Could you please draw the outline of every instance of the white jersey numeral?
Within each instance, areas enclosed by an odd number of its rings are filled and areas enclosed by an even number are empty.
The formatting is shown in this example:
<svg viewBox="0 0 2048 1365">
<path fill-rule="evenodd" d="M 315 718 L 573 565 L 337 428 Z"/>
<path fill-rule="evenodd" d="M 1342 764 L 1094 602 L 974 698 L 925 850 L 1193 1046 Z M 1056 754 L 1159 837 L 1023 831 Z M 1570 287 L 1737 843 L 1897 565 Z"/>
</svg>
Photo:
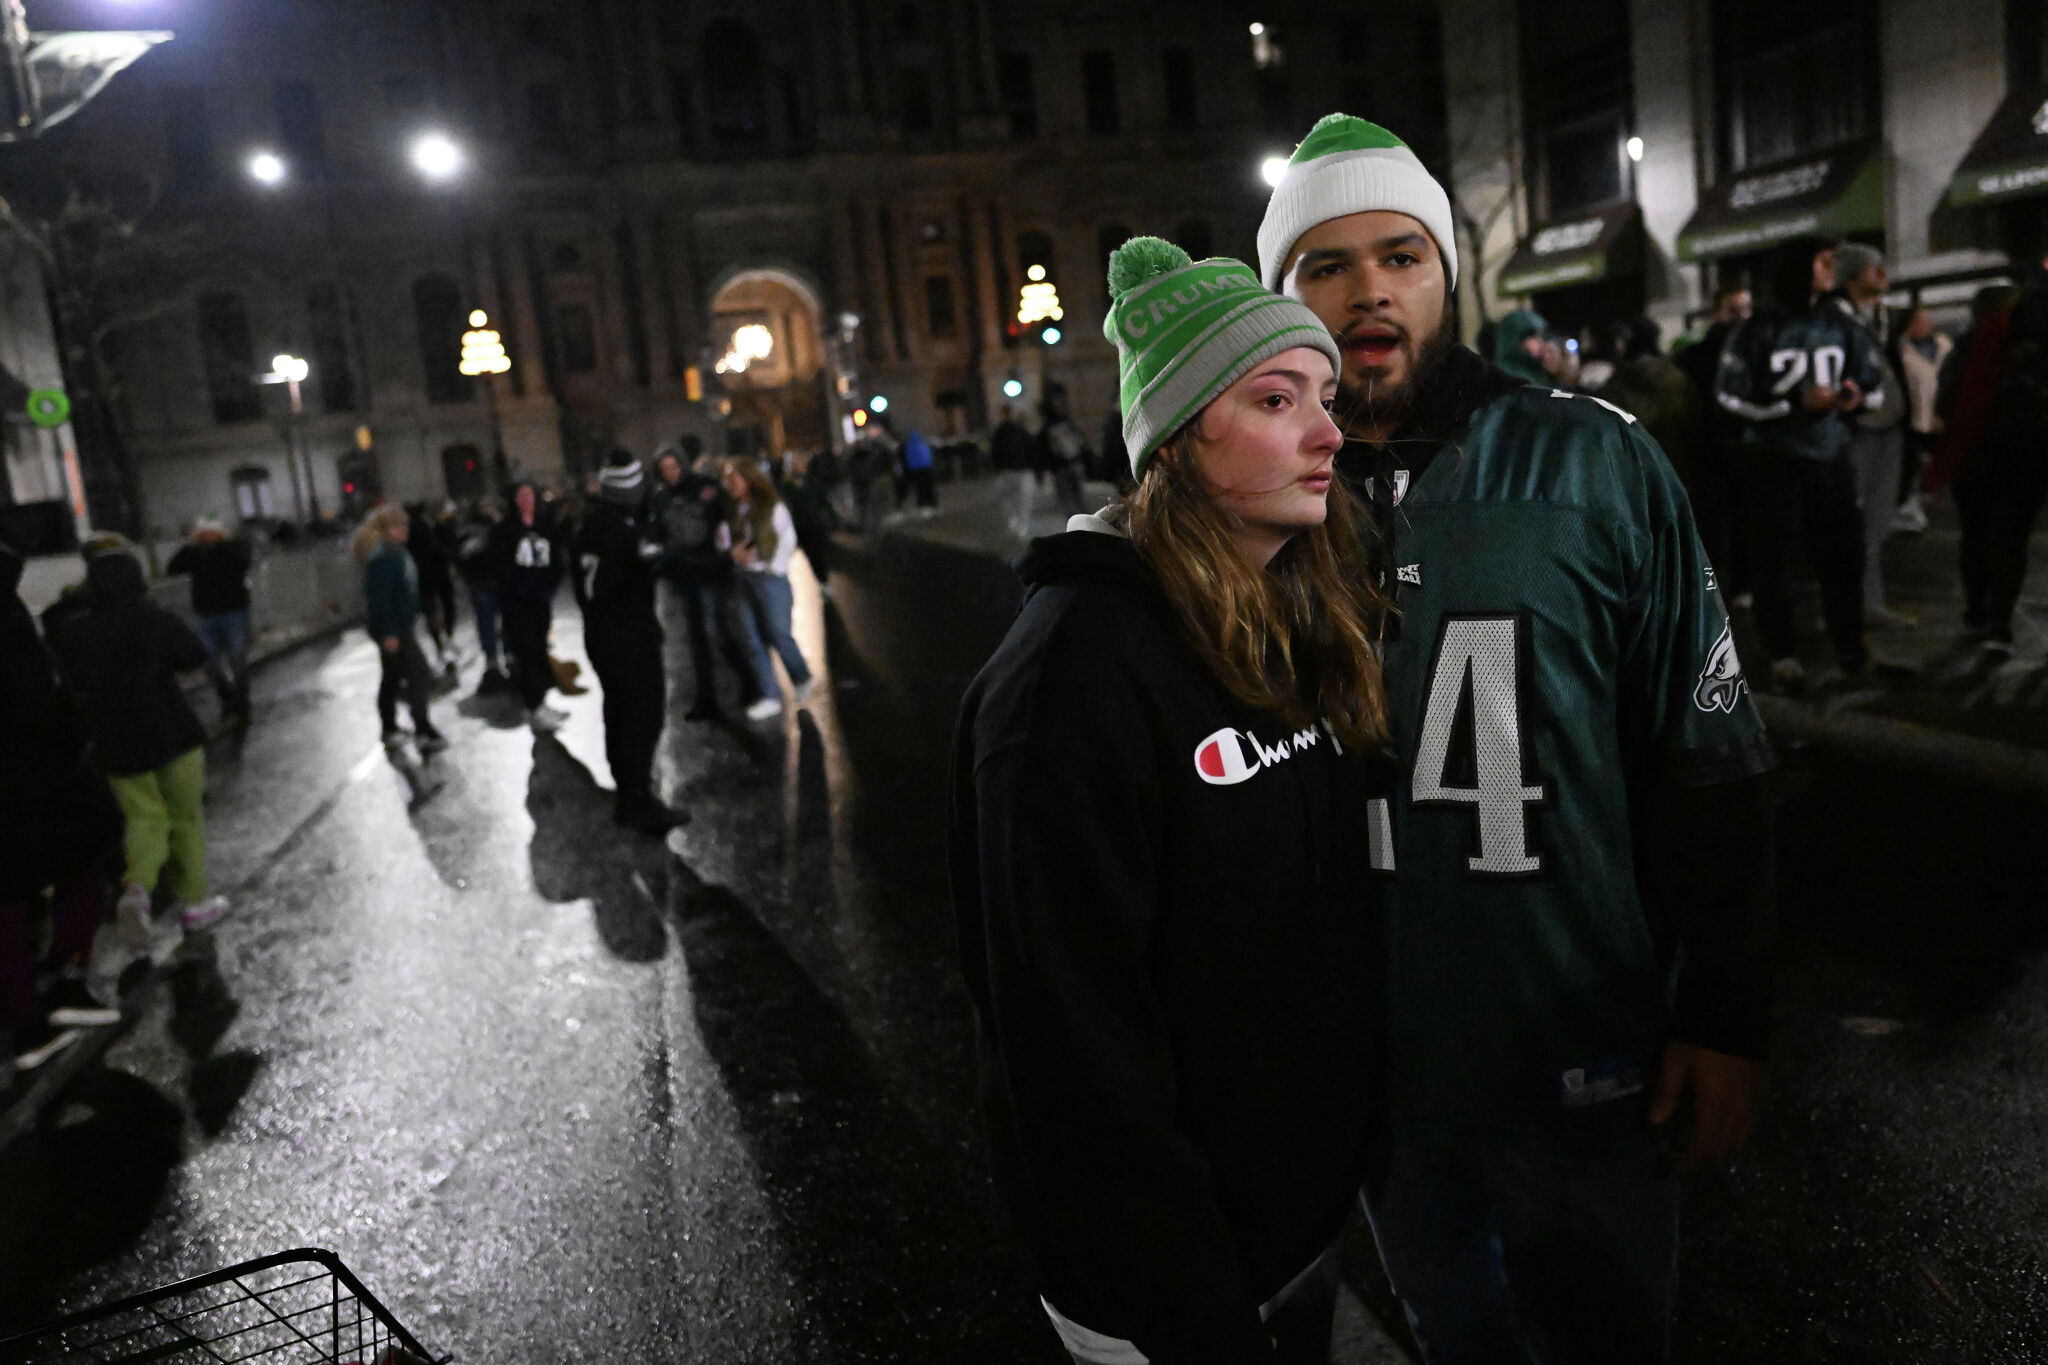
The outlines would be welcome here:
<svg viewBox="0 0 2048 1365">
<path fill-rule="evenodd" d="M 1472 806 L 1478 824 L 1478 852 L 1467 858 L 1468 871 L 1478 875 L 1520 877 L 1542 873 L 1542 858 L 1529 850 L 1527 807 L 1547 799 L 1544 784 L 1525 775 L 1520 689 L 1523 621 L 1517 616 L 1470 616 L 1446 618 L 1432 669 L 1411 782 L 1411 800 L 1415 805 L 1444 804 Z M 1468 728 L 1472 750 L 1472 785 L 1452 785 L 1447 779 L 1454 733 Z"/>
<path fill-rule="evenodd" d="M 1846 352 L 1841 346 L 1827 345 L 1808 351 L 1796 348 L 1781 349 L 1770 356 L 1772 373 L 1782 375 L 1772 386 L 1773 395 L 1788 395 L 1811 370 L 1815 386 L 1831 389 L 1838 387 L 1846 369 Z"/>
</svg>

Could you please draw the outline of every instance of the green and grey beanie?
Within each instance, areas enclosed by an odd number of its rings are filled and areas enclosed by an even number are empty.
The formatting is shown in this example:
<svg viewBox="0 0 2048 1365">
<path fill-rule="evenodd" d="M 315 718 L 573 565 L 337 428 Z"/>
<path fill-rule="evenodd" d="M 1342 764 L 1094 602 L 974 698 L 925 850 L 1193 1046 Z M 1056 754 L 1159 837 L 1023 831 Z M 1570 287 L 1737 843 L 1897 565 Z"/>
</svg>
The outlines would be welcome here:
<svg viewBox="0 0 2048 1365">
<path fill-rule="evenodd" d="M 1323 221 L 1362 212 L 1389 211 L 1402 213 L 1419 220 L 1437 242 L 1451 286 L 1457 282 L 1457 254 L 1451 207 L 1446 191 L 1399 138 L 1379 125 L 1350 115 L 1330 114 L 1319 120 L 1295 151 L 1271 197 L 1257 236 L 1261 275 L 1268 288 L 1278 289 L 1285 257 L 1305 233 Z"/>
<path fill-rule="evenodd" d="M 1179 247 L 1155 237 L 1136 237 L 1117 249 L 1109 261 L 1108 280 L 1113 302 L 1104 326 L 1104 336 L 1118 347 L 1123 432 L 1135 478 L 1157 447 L 1254 366 L 1286 350 L 1307 346 L 1325 353 L 1336 371 L 1342 358 L 1327 327 L 1306 306 L 1268 291 L 1245 263 L 1224 257 L 1195 262 Z"/>
</svg>

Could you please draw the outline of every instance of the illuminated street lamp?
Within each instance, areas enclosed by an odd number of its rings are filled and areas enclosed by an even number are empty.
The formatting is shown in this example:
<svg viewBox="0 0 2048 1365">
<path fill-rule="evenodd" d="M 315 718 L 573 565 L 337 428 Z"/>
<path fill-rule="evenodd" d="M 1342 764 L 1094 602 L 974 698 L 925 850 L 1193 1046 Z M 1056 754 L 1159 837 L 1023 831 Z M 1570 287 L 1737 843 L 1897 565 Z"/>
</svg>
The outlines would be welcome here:
<svg viewBox="0 0 2048 1365">
<path fill-rule="evenodd" d="M 869 408 L 876 413 L 885 413 L 889 406 L 889 401 L 886 396 L 877 394 L 870 400 Z"/>
<path fill-rule="evenodd" d="M 1286 156 L 1275 154 L 1264 158 L 1260 165 L 1260 176 L 1268 186 L 1277 188 L 1287 172 L 1289 161 Z"/>
<path fill-rule="evenodd" d="M 773 349 L 773 334 L 767 326 L 760 324 L 748 324 L 740 327 L 734 332 L 728 351 L 714 365 L 715 372 L 722 374 L 744 374 L 752 363 L 768 358 Z"/>
<path fill-rule="evenodd" d="M 1002 392 L 1007 398 L 1016 399 L 1024 393 L 1024 384 L 1018 378 L 1012 378 L 1005 381 L 1002 386 Z"/>
<path fill-rule="evenodd" d="M 275 187 L 286 179 L 288 168 L 283 159 L 270 150 L 260 150 L 251 155 L 247 163 L 247 172 L 252 180 L 267 188 Z"/>
<path fill-rule="evenodd" d="M 489 317 L 483 309 L 476 309 L 469 314 L 470 331 L 464 332 L 459 370 L 464 376 L 483 378 L 488 415 L 491 423 L 494 448 L 494 466 L 502 473 L 506 464 L 501 424 L 496 399 L 494 377 L 510 371 L 511 363 L 499 332 L 488 327 Z"/>
<path fill-rule="evenodd" d="M 410 160 L 417 171 L 431 182 L 444 182 L 454 179 L 463 169 L 465 158 L 462 148 L 445 133 L 437 130 L 423 133 L 414 139 L 409 151 Z"/>
<path fill-rule="evenodd" d="M 1638 136 L 1631 136 L 1626 140 L 1625 149 L 1627 154 L 1632 161 L 1641 162 L 1644 152 L 1644 143 L 1642 138 Z"/>
</svg>

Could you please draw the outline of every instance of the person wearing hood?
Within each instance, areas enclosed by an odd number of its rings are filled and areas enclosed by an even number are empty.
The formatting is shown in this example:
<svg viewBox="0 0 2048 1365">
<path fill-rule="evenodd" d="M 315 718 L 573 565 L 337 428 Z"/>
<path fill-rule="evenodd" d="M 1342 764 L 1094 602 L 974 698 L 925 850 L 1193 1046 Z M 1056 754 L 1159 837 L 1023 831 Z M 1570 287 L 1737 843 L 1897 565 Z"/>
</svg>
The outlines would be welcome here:
<svg viewBox="0 0 2048 1365">
<path fill-rule="evenodd" d="M 133 949 L 150 947 L 152 898 L 166 872 L 183 929 L 200 929 L 227 911 L 226 898 L 208 894 L 203 796 L 205 781 L 204 730 L 185 697 L 179 674 L 205 667 L 207 647 L 184 621 L 149 598 L 140 560 L 124 538 L 104 534 L 85 546 L 87 609 L 64 621 L 55 644 L 62 675 L 80 700 L 95 761 L 107 777 L 126 821 L 124 890 L 117 903 L 117 924 Z"/>
<path fill-rule="evenodd" d="M 492 529 L 489 548 L 504 582 L 499 602 L 505 646 L 511 660 L 515 688 L 535 732 L 552 733 L 567 719 L 567 713 L 546 704 L 547 694 L 557 681 L 547 647 L 553 600 L 564 570 L 564 557 L 554 519 L 531 483 L 521 482 L 512 489 L 512 511 Z"/>
<path fill-rule="evenodd" d="M 1279 179 L 1257 236 L 1265 284 L 1310 306 L 1341 344 L 1339 471 L 1372 500 L 1378 569 L 1396 597 L 1383 663 L 1400 768 L 1387 814 L 1389 1147 L 1365 1194 L 1378 1244 L 1429 1365 L 1666 1358 L 1678 1244 L 1678 1168 L 1731 1158 L 1746 1139 L 1763 1096 L 1775 908 L 1770 749 L 1736 656 L 1727 614 L 1674 470 L 1631 414 L 1491 365 L 1455 341 L 1458 248 L 1449 196 L 1409 147 L 1383 126 L 1336 113 L 1312 127 Z"/>
<path fill-rule="evenodd" d="M 1384 719 L 1375 654 L 1382 602 L 1363 571 L 1363 511 L 1332 473 L 1341 436 L 1328 415 L 1338 351 L 1310 311 L 1264 291 L 1250 267 L 1138 237 L 1111 257 L 1108 337 L 1119 349 L 1124 434 L 1136 487 L 1117 504 L 1031 546 L 1019 565 L 1027 597 L 1005 640 L 967 691 L 960 713 L 949 787 L 949 862 L 964 970 L 976 1014 L 984 1109 L 999 1194 L 1035 1259 L 1038 1289 L 1054 1330 L 1076 1362 L 1326 1362 L 1339 1259 L 1333 1247 L 1366 1166 L 1378 1061 L 1380 936 L 1364 831 Z"/>
<path fill-rule="evenodd" d="M 251 596 L 248 579 L 253 559 L 249 541 L 228 537 L 223 521 L 209 514 L 195 521 L 189 541 L 174 553 L 165 569 L 169 575 L 191 575 L 191 604 L 209 653 L 207 671 L 220 700 L 223 715 L 246 725 L 252 717 L 248 668 Z"/>
<path fill-rule="evenodd" d="M 89 993 L 85 970 L 106 902 L 107 871 L 122 836 L 122 817 L 104 778 L 90 770 L 76 708 L 56 678 L 50 658 L 29 611 L 16 592 L 25 567 L 22 557 L 0 542 L 0 830 L 6 831 L 7 855 L 0 859 L 0 1066 L 29 1070 L 62 1048 L 70 1026 L 119 1022 L 119 1012 L 100 1005 Z M 47 894 L 50 914 L 47 960 L 56 970 L 56 983 L 48 996 L 38 995 L 32 916 Z"/>
<path fill-rule="evenodd" d="M 584 616 L 584 645 L 602 688 L 606 754 L 616 788 L 615 822 L 657 836 L 685 822 L 685 817 L 658 800 L 653 779 L 654 754 L 664 723 L 666 691 L 663 658 L 663 636 L 656 609 L 656 569 L 664 553 L 659 521 L 651 512 L 643 466 L 629 451 L 615 450 L 599 477 L 598 497 L 574 537 L 572 588 Z"/>
<path fill-rule="evenodd" d="M 1546 388 L 1554 387 L 1555 379 L 1544 364 L 1545 347 L 1548 325 L 1542 316 L 1529 309 L 1517 309 L 1503 316 L 1496 325 L 1494 336 L 1494 360 L 1500 370 L 1527 383 Z"/>
</svg>

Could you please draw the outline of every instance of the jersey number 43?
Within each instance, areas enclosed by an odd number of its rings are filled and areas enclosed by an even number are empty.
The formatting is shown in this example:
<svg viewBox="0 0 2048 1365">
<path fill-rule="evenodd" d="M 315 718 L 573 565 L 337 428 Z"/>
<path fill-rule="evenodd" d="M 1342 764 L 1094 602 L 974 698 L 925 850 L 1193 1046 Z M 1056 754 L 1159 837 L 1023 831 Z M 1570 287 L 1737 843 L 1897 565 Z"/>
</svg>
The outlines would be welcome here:
<svg viewBox="0 0 2048 1365">
<path fill-rule="evenodd" d="M 1412 805 L 1469 807 L 1476 822 L 1476 850 L 1466 857 L 1467 872 L 1476 876 L 1518 878 L 1542 875 L 1543 859 L 1532 843 L 1528 812 L 1548 799 L 1548 785 L 1533 769 L 1525 747 L 1523 705 L 1528 672 L 1529 625 L 1519 614 L 1452 616 L 1443 621 L 1428 686 L 1411 780 Z"/>
</svg>

